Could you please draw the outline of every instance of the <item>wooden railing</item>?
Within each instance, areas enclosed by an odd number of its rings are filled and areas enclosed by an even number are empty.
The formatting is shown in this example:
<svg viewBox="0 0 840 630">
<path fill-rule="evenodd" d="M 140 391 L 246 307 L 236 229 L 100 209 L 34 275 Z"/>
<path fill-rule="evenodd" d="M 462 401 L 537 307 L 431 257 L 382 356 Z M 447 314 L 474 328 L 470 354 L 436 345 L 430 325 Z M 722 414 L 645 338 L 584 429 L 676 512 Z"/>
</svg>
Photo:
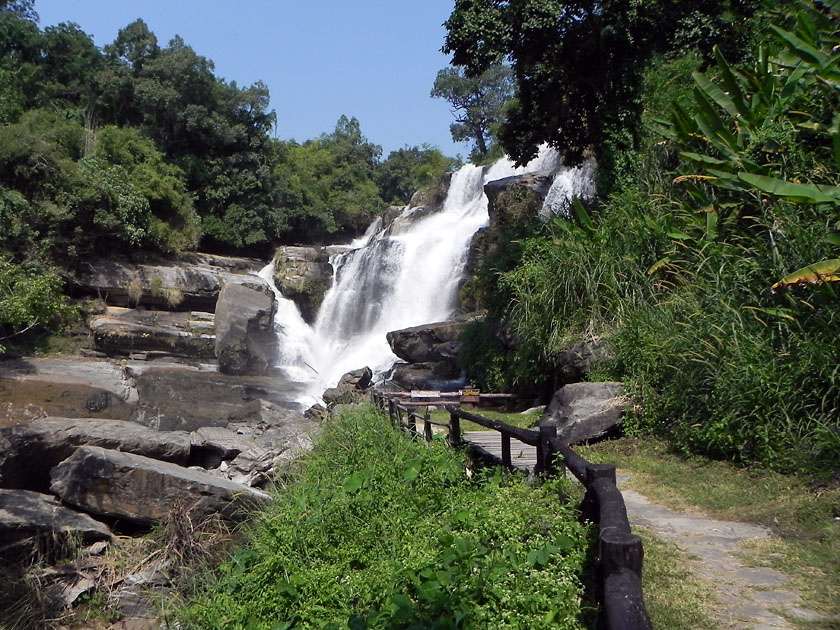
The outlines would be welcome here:
<svg viewBox="0 0 840 630">
<path fill-rule="evenodd" d="M 431 442 L 433 426 L 448 428 L 448 440 L 454 446 L 471 448 L 461 440 L 461 420 L 467 420 L 501 434 L 502 454 L 500 458 L 472 444 L 482 457 L 516 471 L 511 461 L 511 438 L 537 448 L 537 462 L 534 472 L 538 474 L 559 474 L 566 468 L 586 489 L 581 508 L 583 518 L 597 524 L 599 529 L 597 563 L 599 592 L 598 598 L 602 606 L 605 628 L 609 630 L 648 630 L 652 628 L 644 605 L 641 582 L 643 558 L 642 540 L 631 531 L 623 497 L 617 487 L 615 466 L 590 463 L 557 438 L 555 426 L 542 426 L 537 430 L 523 429 L 461 410 L 451 405 L 445 406 L 450 415 L 450 423 L 431 422 L 427 413 L 422 415 L 402 405 L 396 400 L 378 392 L 373 392 L 373 402 L 381 410 L 388 413 L 394 423 L 402 427 L 413 436 L 419 436 L 416 423 L 422 420 L 424 438 Z"/>
</svg>

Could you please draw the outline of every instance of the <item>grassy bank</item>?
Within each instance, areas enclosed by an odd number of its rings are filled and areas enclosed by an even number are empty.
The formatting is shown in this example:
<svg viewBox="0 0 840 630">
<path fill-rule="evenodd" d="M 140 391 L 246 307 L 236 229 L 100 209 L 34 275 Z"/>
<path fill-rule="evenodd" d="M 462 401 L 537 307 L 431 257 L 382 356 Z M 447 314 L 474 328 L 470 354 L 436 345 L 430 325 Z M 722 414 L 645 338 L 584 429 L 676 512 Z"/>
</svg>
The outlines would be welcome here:
<svg viewBox="0 0 840 630">
<path fill-rule="evenodd" d="M 571 487 L 559 480 L 533 487 L 496 469 L 467 476 L 463 456 L 437 441 L 429 445 L 408 440 L 372 409 L 348 414 L 328 422 L 314 452 L 278 491 L 270 510 L 256 516 L 246 545 L 199 587 L 197 596 L 182 609 L 182 628 L 270 629 L 286 628 L 489 628 L 582 628 L 581 577 L 588 544 L 588 530 L 577 522 L 574 508 L 564 498 Z"/>
</svg>

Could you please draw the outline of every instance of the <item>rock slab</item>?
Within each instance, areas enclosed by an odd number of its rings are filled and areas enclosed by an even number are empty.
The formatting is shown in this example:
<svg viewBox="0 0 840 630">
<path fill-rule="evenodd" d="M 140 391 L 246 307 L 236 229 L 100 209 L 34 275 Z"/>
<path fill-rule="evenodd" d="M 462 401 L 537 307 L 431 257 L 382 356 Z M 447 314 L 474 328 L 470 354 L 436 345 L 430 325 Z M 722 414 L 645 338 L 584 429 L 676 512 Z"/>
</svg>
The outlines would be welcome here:
<svg viewBox="0 0 840 630">
<path fill-rule="evenodd" d="M 65 502 L 87 512 L 126 520 L 143 525 L 151 525 L 166 518 L 173 505 L 180 504 L 195 514 L 208 516 L 217 513 L 233 521 L 243 521 L 246 517 L 247 508 L 268 502 L 269 495 L 208 473 L 187 468 L 137 455 L 109 450 L 98 447 L 85 446 L 76 450 L 72 456 L 55 467 L 51 473 L 51 490 Z"/>
<path fill-rule="evenodd" d="M 79 513 L 63 506 L 53 496 L 26 490 L 0 489 L 0 552 L 8 545 L 30 538 L 35 538 L 46 535 L 55 535 L 67 537 L 80 536 L 84 542 L 90 542 L 111 539 L 111 533 L 108 527 L 87 515 Z"/>
<path fill-rule="evenodd" d="M 192 446 L 189 435 L 184 432 L 160 432 L 129 421 L 96 419 L 44 418 L 25 424 L 0 429 L 0 487 L 45 491 L 49 486 L 49 471 L 81 446 L 95 446 L 142 455 L 151 458 L 183 465 L 189 461 Z"/>
<path fill-rule="evenodd" d="M 558 438 L 569 444 L 574 444 L 599 438 L 620 424 L 623 410 L 629 405 L 628 399 L 622 396 L 623 384 L 618 382 L 597 382 L 595 383 L 576 383 L 565 385 L 555 393 L 540 424 L 557 426 Z"/>
</svg>

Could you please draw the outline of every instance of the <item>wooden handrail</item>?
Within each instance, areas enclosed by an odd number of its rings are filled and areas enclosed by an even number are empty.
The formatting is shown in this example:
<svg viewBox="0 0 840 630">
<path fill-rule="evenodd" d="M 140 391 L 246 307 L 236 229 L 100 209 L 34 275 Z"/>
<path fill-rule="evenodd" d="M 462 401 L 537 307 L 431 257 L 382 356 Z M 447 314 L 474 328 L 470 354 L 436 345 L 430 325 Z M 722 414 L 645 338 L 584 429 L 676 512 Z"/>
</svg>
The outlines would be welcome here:
<svg viewBox="0 0 840 630">
<path fill-rule="evenodd" d="M 463 411 L 453 405 L 446 405 L 445 408 L 450 414 L 450 416 L 455 416 L 461 419 L 467 420 L 509 436 L 515 438 L 524 443 L 536 447 L 539 443 L 539 432 L 511 426 L 501 422 Z"/>
</svg>

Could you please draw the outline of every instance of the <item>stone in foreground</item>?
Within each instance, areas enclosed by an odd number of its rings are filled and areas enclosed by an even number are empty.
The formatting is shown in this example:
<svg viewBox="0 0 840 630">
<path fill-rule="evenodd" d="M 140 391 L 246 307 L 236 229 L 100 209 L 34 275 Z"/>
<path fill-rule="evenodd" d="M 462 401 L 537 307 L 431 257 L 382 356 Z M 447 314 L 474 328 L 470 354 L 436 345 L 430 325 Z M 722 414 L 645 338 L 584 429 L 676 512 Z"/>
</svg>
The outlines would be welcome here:
<svg viewBox="0 0 840 630">
<path fill-rule="evenodd" d="M 569 444 L 573 444 L 601 438 L 621 423 L 623 410 L 629 406 L 629 400 L 621 394 L 624 385 L 619 382 L 596 382 L 594 383 L 575 383 L 566 385 L 557 391 L 540 422 L 541 425 L 556 425 L 558 438 Z"/>
<path fill-rule="evenodd" d="M 160 432 L 132 422 L 119 420 L 76 418 L 44 418 L 25 424 L 0 429 L 0 487 L 46 491 L 50 481 L 50 469 L 71 455 L 80 446 L 97 446 L 141 455 L 151 458 L 186 465 L 191 455 L 191 443 L 189 435 L 183 432 Z"/>
<path fill-rule="evenodd" d="M 79 536 L 86 542 L 110 539 L 111 533 L 108 527 L 85 514 L 79 513 L 63 506 L 52 496 L 25 490 L 0 489 L 0 556 L 5 547 L 25 540 L 45 536 L 70 537 Z"/>
<path fill-rule="evenodd" d="M 197 515 L 207 516 L 217 513 L 233 521 L 243 521 L 247 515 L 247 509 L 268 502 L 269 495 L 208 473 L 187 468 L 137 455 L 113 451 L 97 447 L 81 447 L 69 458 L 53 469 L 51 488 L 63 501 L 87 512 L 131 521 L 143 525 L 150 525 L 165 519 L 173 505 L 180 504 Z"/>
</svg>

